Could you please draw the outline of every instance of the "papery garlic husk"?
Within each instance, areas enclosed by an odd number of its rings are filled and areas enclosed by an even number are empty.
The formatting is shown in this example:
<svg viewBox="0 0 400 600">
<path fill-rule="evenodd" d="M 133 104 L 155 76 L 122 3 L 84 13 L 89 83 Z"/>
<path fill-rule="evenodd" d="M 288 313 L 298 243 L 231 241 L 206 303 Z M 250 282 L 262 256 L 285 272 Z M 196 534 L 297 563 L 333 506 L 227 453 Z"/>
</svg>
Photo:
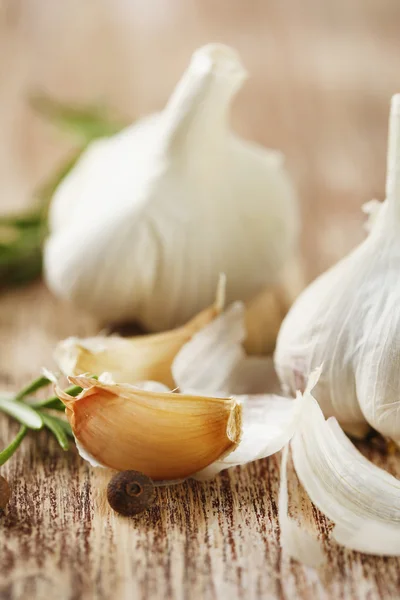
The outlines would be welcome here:
<svg viewBox="0 0 400 600">
<path fill-rule="evenodd" d="M 156 481 L 175 480 L 187 477 L 233 451 L 239 442 L 241 430 L 241 405 L 231 398 L 217 398 L 145 391 L 129 386 L 106 384 L 84 377 L 77 377 L 70 380 L 85 389 L 75 399 L 57 388 L 57 394 L 66 406 L 66 414 L 78 444 L 85 458 L 89 457 L 100 465 L 121 471 L 131 469 L 141 471 Z"/>
<path fill-rule="evenodd" d="M 172 368 L 173 377 L 176 385 L 181 391 L 208 394 L 233 395 L 253 395 L 279 392 L 280 390 L 271 358 L 265 357 L 247 356 L 243 346 L 247 334 L 246 325 L 246 311 L 243 303 L 237 302 L 228 307 L 225 312 L 220 315 L 193 336 L 181 349 L 173 361 Z"/>
<path fill-rule="evenodd" d="M 322 546 L 317 537 L 291 518 L 288 513 L 288 504 L 289 504 L 287 467 L 289 451 L 289 444 L 283 448 L 280 475 L 279 504 L 280 545 L 285 554 L 294 559 L 312 568 L 317 568 L 321 566 L 325 563 L 325 558 Z"/>
<path fill-rule="evenodd" d="M 234 451 L 218 460 L 191 477 L 200 480 L 206 480 L 214 477 L 221 471 L 239 465 L 243 465 L 256 460 L 268 457 L 279 451 L 290 441 L 296 430 L 300 415 L 303 409 L 301 399 L 295 400 L 272 394 L 261 394 L 252 396 L 241 395 L 235 398 L 242 404 L 242 435 L 240 443 Z"/>
<path fill-rule="evenodd" d="M 316 399 L 311 392 L 318 378 L 318 373 L 313 373 L 312 378 L 301 400 L 303 404 L 297 428 L 290 444 L 295 468 L 298 476 L 313 503 L 335 524 L 331 537 L 338 543 L 350 549 L 370 554 L 393 556 L 400 556 L 400 481 L 365 458 L 353 445 L 340 427 L 336 419 L 332 417 L 326 421 Z M 314 555 L 318 556 L 315 544 L 314 539 Z M 293 556 L 301 560 L 301 556 Z"/>
<path fill-rule="evenodd" d="M 171 370 L 174 359 L 182 348 L 197 332 L 201 330 L 221 312 L 224 302 L 225 279 L 221 279 L 214 305 L 203 311 L 183 326 L 164 333 L 124 338 L 117 336 L 99 336 L 81 339 L 72 337 L 58 343 L 55 352 L 55 359 L 62 372 L 68 376 L 73 376 L 88 373 L 99 375 L 105 372 L 109 373 L 115 382 L 128 383 L 137 383 L 143 381 L 152 380 L 163 384 L 171 388 L 176 387 Z"/>
<path fill-rule="evenodd" d="M 233 136 L 228 124 L 230 104 L 246 76 L 237 52 L 228 47 L 214 43 L 196 51 L 187 70 L 161 113 L 145 118 L 114 137 L 92 143 L 76 166 L 60 185 L 53 198 L 49 214 L 50 235 L 45 246 L 44 261 L 46 283 L 55 294 L 85 308 L 104 322 L 138 321 L 149 331 L 166 330 L 182 324 L 212 302 L 219 273 L 227 274 L 227 301 L 250 299 L 266 286 L 277 283 L 284 264 L 295 254 L 299 227 L 297 199 L 279 154 Z"/>
<path fill-rule="evenodd" d="M 384 436 L 400 444 L 400 379 L 398 375 L 400 360 L 400 289 L 399 285 L 400 271 L 400 95 L 395 95 L 392 100 L 389 136 L 388 169 L 386 192 L 387 198 L 377 213 L 368 238 L 348 256 L 316 280 L 300 295 L 283 322 L 277 342 L 275 361 L 277 372 L 286 389 L 294 393 L 296 389 L 303 389 L 309 374 L 316 367 L 323 364 L 322 374 L 314 392 L 326 417 L 335 416 L 345 430 L 355 435 L 363 436 L 370 425 Z"/>
</svg>

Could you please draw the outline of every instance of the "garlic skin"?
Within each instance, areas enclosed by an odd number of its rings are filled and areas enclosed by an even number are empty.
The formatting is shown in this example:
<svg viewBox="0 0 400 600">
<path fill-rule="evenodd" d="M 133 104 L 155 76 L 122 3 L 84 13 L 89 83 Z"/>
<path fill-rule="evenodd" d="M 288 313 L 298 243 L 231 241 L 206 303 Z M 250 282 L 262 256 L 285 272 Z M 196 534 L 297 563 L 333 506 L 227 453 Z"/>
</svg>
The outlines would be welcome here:
<svg viewBox="0 0 400 600">
<path fill-rule="evenodd" d="M 294 393 L 296 389 L 304 389 L 306 380 L 314 368 L 323 365 L 322 373 L 315 389 L 315 395 L 326 417 L 335 416 L 343 428 L 350 433 L 361 436 L 367 432 L 369 425 L 386 437 L 400 444 L 400 380 L 398 374 L 400 359 L 400 288 L 398 283 L 400 275 L 400 95 L 395 95 L 392 100 L 389 136 L 388 165 L 386 200 L 375 213 L 369 237 L 349 255 L 313 282 L 299 297 L 284 320 L 278 337 L 275 355 L 275 364 L 278 375 L 286 390 Z"/>
<path fill-rule="evenodd" d="M 282 456 L 280 474 L 279 503 L 280 545 L 285 554 L 305 565 L 312 568 L 317 569 L 325 563 L 325 559 L 320 541 L 308 531 L 289 516 L 289 502 L 287 466 L 290 446 L 289 442 L 283 449 Z"/>
<path fill-rule="evenodd" d="M 47 284 L 54 293 L 89 311 L 103 322 L 138 321 L 149 331 L 170 329 L 185 322 L 212 302 L 219 272 L 227 275 L 227 302 L 249 299 L 266 286 L 277 283 L 283 267 L 295 252 L 299 228 L 299 219 L 296 195 L 279 154 L 238 138 L 229 130 L 228 119 L 230 105 L 246 74 L 234 49 L 218 44 L 212 44 L 196 50 L 187 69 L 163 111 L 142 120 L 109 139 L 95 141 L 55 192 L 49 215 L 50 235 L 45 246 L 44 265 Z"/>
<path fill-rule="evenodd" d="M 200 470 L 234 450 L 239 442 L 241 431 L 241 405 L 233 399 L 205 397 L 146 391 L 129 386 L 103 384 L 87 377 L 70 378 L 71 382 L 84 388 L 80 395 L 74 398 L 57 388 L 57 394 L 66 406 L 66 415 L 85 458 L 92 463 L 118 470 L 139 470 L 156 481 L 183 479 Z"/>
<path fill-rule="evenodd" d="M 309 495 L 312 501 L 335 525 L 332 534 L 333 540 L 350 549 L 366 553 L 387 556 L 400 556 L 400 481 L 387 472 L 373 464 L 359 452 L 346 436 L 335 418 L 325 419 L 316 399 L 317 380 L 319 375 L 318 371 L 312 374 L 304 394 L 300 399 L 303 407 L 296 431 L 290 443 L 295 469 L 302 485 Z M 313 540 L 314 554 L 318 557 L 317 540 Z M 301 556 L 293 556 L 302 560 Z M 290 546 L 287 550 L 292 553 Z"/>
</svg>

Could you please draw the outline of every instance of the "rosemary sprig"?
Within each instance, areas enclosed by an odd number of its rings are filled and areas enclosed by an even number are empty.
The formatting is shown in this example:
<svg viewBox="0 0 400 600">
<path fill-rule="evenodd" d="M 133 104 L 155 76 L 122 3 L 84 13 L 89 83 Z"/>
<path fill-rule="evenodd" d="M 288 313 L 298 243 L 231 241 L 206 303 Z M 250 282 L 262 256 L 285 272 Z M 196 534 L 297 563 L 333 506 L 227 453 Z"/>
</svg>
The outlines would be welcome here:
<svg viewBox="0 0 400 600">
<path fill-rule="evenodd" d="M 65 451 L 69 449 L 69 444 L 68 437 L 74 438 L 71 427 L 68 422 L 47 412 L 49 410 L 65 411 L 65 407 L 55 394 L 43 400 L 32 400 L 30 395 L 42 388 L 49 385 L 53 382 L 44 374 L 27 385 L 13 397 L 9 398 L 0 398 L 0 411 L 7 414 L 17 420 L 21 425 L 19 432 L 9 445 L 0 453 L 0 466 L 6 462 L 14 453 L 29 430 L 39 430 L 45 427 L 53 434 L 61 447 Z M 77 396 L 83 389 L 78 386 L 74 385 L 69 387 L 65 390 L 70 396 Z M 97 376 L 92 376 L 93 379 L 97 379 Z"/>
<path fill-rule="evenodd" d="M 0 453 L 0 466 L 4 464 L 8 461 L 18 448 L 27 433 L 28 429 L 25 425 L 22 425 L 18 433 L 11 443 L 2 451 Z"/>
<path fill-rule="evenodd" d="M 62 402 L 58 398 L 58 397 L 54 395 L 49 398 L 42 400 L 32 402 L 28 405 L 35 409 L 46 408 L 56 410 L 60 410 L 64 411 L 65 407 Z M 65 392 L 71 396 L 76 397 L 82 391 L 81 387 L 74 385 L 66 389 Z M 95 379 L 97 377 L 91 377 Z"/>
<path fill-rule="evenodd" d="M 32 408 L 26 404 L 18 401 L 5 399 L 0 399 L 0 410 L 12 417 L 30 429 L 37 430 L 43 428 L 43 421 L 40 414 Z"/>
<path fill-rule="evenodd" d="M 32 382 L 23 388 L 13 399 L 19 401 L 30 394 L 34 393 L 43 387 L 47 386 L 52 382 L 47 377 L 43 375 L 36 379 Z"/>
<path fill-rule="evenodd" d="M 111 115 L 108 109 L 98 105 L 90 107 L 76 106 L 66 105 L 54 99 L 41 95 L 38 95 L 31 98 L 30 103 L 36 112 L 40 114 L 59 128 L 64 130 L 82 140 L 83 143 L 87 143 L 95 139 L 102 137 L 108 137 L 120 131 L 125 125 L 120 118 Z"/>
<path fill-rule="evenodd" d="M 0 453 L 0 465 L 7 461 L 14 453 L 29 430 L 38 430 L 46 427 L 54 436 L 63 450 L 68 450 L 69 446 L 68 437 L 73 437 L 69 423 L 48 413 L 47 409 L 64 411 L 65 407 L 56 396 L 52 396 L 46 399 L 32 402 L 28 395 L 52 383 L 46 376 L 41 376 L 26 386 L 13 398 L 0 398 L 0 411 L 7 414 L 20 422 L 22 426 L 19 432 L 12 442 Z M 82 389 L 77 386 L 73 386 L 65 391 L 72 391 L 74 395 L 78 395 Z"/>
<path fill-rule="evenodd" d="M 48 415 L 45 411 L 38 411 L 41 417 L 45 426 L 53 433 L 59 444 L 64 451 L 67 451 L 69 448 L 69 444 L 67 435 L 65 430 L 61 424 L 62 423 L 61 419 Z"/>
</svg>

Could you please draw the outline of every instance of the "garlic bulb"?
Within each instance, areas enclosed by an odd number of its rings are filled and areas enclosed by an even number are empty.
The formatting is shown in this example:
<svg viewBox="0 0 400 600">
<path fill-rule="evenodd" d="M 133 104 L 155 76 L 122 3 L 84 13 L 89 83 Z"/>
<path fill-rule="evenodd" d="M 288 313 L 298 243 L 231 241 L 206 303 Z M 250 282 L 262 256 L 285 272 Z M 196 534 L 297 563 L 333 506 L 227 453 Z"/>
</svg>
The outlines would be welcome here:
<svg viewBox="0 0 400 600">
<path fill-rule="evenodd" d="M 135 320 L 151 331 L 164 330 L 182 324 L 212 302 L 219 273 L 227 274 L 227 301 L 249 299 L 265 286 L 277 282 L 282 269 L 294 251 L 299 227 L 299 220 L 295 194 L 279 154 L 238 138 L 228 128 L 229 105 L 245 78 L 245 72 L 235 51 L 223 45 L 214 44 L 198 49 L 162 113 L 145 118 L 114 137 L 94 142 L 55 193 L 49 215 L 50 233 L 44 252 L 45 277 L 52 292 L 86 309 L 103 321 Z"/>
<path fill-rule="evenodd" d="M 346 431 L 360 436 L 366 433 L 369 425 L 388 438 L 400 444 L 400 381 L 398 374 L 400 359 L 400 290 L 398 282 L 400 275 L 400 95 L 395 95 L 392 100 L 389 136 L 386 200 L 376 213 L 368 238 L 348 256 L 316 280 L 299 296 L 283 322 L 278 338 L 275 356 L 275 365 L 281 381 L 288 390 L 304 389 L 305 382 L 313 369 L 323 364 L 322 374 L 315 388 L 316 397 L 326 417 L 335 416 Z"/>
</svg>

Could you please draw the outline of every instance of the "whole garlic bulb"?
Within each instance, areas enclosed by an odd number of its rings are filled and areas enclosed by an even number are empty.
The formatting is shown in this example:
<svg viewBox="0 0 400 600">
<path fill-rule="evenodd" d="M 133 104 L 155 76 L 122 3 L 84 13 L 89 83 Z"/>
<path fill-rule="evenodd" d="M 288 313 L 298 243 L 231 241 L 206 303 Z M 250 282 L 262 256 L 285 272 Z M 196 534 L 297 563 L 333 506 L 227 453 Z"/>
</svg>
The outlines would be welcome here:
<svg viewBox="0 0 400 600">
<path fill-rule="evenodd" d="M 315 396 L 326 416 L 335 416 L 349 433 L 363 435 L 370 425 L 386 437 L 400 443 L 400 249 L 400 94 L 392 98 L 389 140 L 386 200 L 376 212 L 368 238 L 349 255 L 311 284 L 299 297 L 285 318 L 278 337 L 275 359 L 276 368 L 281 382 L 291 391 L 304 388 L 305 382 L 313 369 L 323 364 L 322 374 L 315 388 Z"/>
<path fill-rule="evenodd" d="M 215 43 L 197 50 L 163 111 L 139 121 L 113 137 L 92 143 L 75 168 L 60 185 L 53 199 L 49 216 L 50 234 L 45 247 L 45 277 L 50 288 L 54 293 L 87 309 L 103 321 L 137 320 L 149 330 L 162 330 L 182 324 L 212 302 L 219 274 L 223 271 L 227 277 L 227 302 L 249 299 L 264 287 L 277 281 L 282 268 L 294 251 L 299 227 L 299 219 L 295 193 L 282 164 L 282 155 L 235 137 L 228 128 L 228 115 L 231 101 L 245 79 L 245 72 L 235 50 Z"/>
</svg>

